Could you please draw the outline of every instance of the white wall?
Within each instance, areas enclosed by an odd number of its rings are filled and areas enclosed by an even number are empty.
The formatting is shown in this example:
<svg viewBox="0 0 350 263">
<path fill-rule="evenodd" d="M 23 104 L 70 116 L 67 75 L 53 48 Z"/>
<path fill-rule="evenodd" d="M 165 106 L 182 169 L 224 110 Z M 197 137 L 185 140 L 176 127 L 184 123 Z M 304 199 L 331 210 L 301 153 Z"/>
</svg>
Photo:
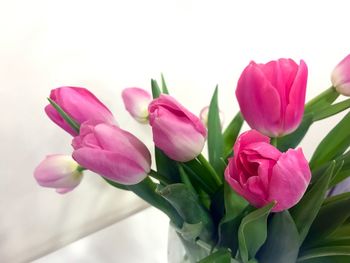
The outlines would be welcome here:
<svg viewBox="0 0 350 263">
<path fill-rule="evenodd" d="M 103 226 L 145 205 L 136 198 L 106 186 L 97 176 L 88 173 L 81 185 L 73 192 L 64 196 L 58 195 L 51 190 L 39 188 L 32 177 L 32 172 L 37 163 L 48 153 L 71 153 L 70 137 L 51 123 L 43 112 L 50 89 L 63 85 L 79 85 L 89 88 L 107 104 L 115 114 L 121 126 L 135 133 L 151 147 L 150 133 L 148 128 L 135 123 L 123 109 L 119 92 L 126 86 L 137 86 L 149 88 L 150 78 L 159 77 L 160 71 L 164 73 L 173 95 L 196 113 L 209 102 L 214 86 L 218 83 L 220 87 L 220 103 L 228 121 L 238 109 L 234 94 L 235 85 L 241 71 L 251 59 L 262 62 L 281 57 L 304 58 L 309 67 L 308 99 L 330 85 L 329 75 L 336 63 L 350 52 L 349 18 L 347 1 L 275 1 L 267 0 L 263 1 L 147 0 L 110 1 L 64 0 L 57 1 L 43 0 L 0 0 L 0 118 L 1 122 L 0 181 L 0 258 L 2 262 L 14 262 L 27 260 Z M 334 119 L 315 126 L 304 144 L 306 153 L 309 157 L 317 143 L 336 121 Z"/>
</svg>

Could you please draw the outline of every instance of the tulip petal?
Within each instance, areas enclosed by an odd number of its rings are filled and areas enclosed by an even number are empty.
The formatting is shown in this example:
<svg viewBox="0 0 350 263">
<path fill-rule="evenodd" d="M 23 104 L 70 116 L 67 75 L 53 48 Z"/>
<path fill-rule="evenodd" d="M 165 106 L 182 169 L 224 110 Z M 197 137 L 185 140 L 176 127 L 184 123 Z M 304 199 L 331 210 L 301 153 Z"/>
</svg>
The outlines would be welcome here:
<svg viewBox="0 0 350 263">
<path fill-rule="evenodd" d="M 280 128 L 281 112 L 281 103 L 279 93 L 266 78 L 264 74 L 256 63 L 251 62 L 242 73 L 237 85 L 236 95 L 243 116 L 251 128 L 258 130 L 266 135 L 275 136 L 278 134 Z"/>
<path fill-rule="evenodd" d="M 139 163 L 132 159 L 127 157 L 122 154 L 107 151 L 88 148 L 81 148 L 74 151 L 72 156 L 80 165 L 109 179 L 117 182 L 123 184 L 127 185 L 136 184 L 142 181 L 147 175 L 149 171 L 145 171 L 143 167 Z"/>
<path fill-rule="evenodd" d="M 284 121 L 284 125 L 283 129 L 285 133 L 290 133 L 294 131 L 299 125 L 301 123 L 304 112 L 304 108 L 306 92 L 307 79 L 308 75 L 308 70 L 305 63 L 302 59 L 299 66 L 298 70 L 293 83 L 290 90 L 288 102 L 285 112 Z"/>
<path fill-rule="evenodd" d="M 306 190 L 311 178 L 311 173 L 307 162 L 305 158 L 301 149 L 300 148 L 296 150 L 291 149 L 281 155 L 280 159 L 277 162 L 273 169 L 272 175 L 270 183 L 269 196 L 268 198 L 270 202 L 274 200 L 278 202 L 272 211 L 277 212 L 290 208 L 296 204 L 302 197 Z"/>
</svg>

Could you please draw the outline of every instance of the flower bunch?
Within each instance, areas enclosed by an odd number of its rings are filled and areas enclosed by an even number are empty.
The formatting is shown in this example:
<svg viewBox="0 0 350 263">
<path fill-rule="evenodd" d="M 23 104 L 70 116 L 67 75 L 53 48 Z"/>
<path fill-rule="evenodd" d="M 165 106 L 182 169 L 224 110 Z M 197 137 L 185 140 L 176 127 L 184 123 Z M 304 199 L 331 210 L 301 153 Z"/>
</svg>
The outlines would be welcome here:
<svg viewBox="0 0 350 263">
<path fill-rule="evenodd" d="M 155 164 L 156 170 L 151 168 L 151 152 L 142 141 L 118 125 L 111 111 L 87 89 L 76 87 L 61 87 L 51 91 L 49 102 L 45 110 L 50 119 L 72 136 L 73 155 L 50 155 L 39 164 L 34 173 L 35 178 L 41 186 L 55 188 L 58 193 L 65 193 L 74 189 L 82 180 L 84 170 L 90 170 L 101 176 L 113 187 L 133 192 L 167 215 L 187 250 L 189 259 L 195 262 L 287 262 L 350 262 L 350 192 L 343 192 L 345 179 L 350 176 L 350 111 L 346 114 L 316 147 L 309 162 L 298 145 L 313 123 L 347 110 L 350 106 L 350 99 L 336 101 L 340 94 L 350 96 L 350 54 L 335 67 L 331 77 L 332 86 L 305 104 L 308 70 L 303 59 L 298 64 L 291 59 L 280 59 L 263 64 L 252 62 L 244 69 L 237 83 L 236 94 L 240 110 L 223 131 L 223 114 L 218 107 L 218 88 L 216 88 L 209 105 L 197 116 L 186 108 L 170 95 L 163 76 L 161 88 L 155 80 L 151 81 L 152 95 L 143 89 L 135 87 L 123 89 L 122 96 L 126 109 L 135 120 L 150 127 L 153 135 Z M 245 120 L 251 129 L 239 134 Z M 201 154 L 207 141 L 208 159 Z"/>
</svg>

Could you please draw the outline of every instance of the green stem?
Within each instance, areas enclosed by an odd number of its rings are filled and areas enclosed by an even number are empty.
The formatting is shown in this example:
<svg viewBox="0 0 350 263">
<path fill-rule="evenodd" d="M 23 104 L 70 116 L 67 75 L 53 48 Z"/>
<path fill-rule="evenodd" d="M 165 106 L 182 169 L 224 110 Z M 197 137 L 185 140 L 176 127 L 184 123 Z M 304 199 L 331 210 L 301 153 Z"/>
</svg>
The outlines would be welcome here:
<svg viewBox="0 0 350 263">
<path fill-rule="evenodd" d="M 76 169 L 77 171 L 81 173 L 82 172 L 86 170 L 87 170 L 87 169 L 79 165 Z"/>
<path fill-rule="evenodd" d="M 197 195 L 197 193 L 192 184 L 187 174 L 184 170 L 184 169 L 181 164 L 178 164 L 178 167 L 180 175 L 182 181 L 189 189 L 194 195 Z"/>
<path fill-rule="evenodd" d="M 218 175 L 214 169 L 202 154 L 201 154 L 197 156 L 197 158 L 200 162 L 210 173 L 213 177 L 217 184 L 220 185 L 222 184 L 221 178 Z"/>
<path fill-rule="evenodd" d="M 272 137 L 270 141 L 271 145 L 275 146 L 277 149 L 277 137 Z"/>
<path fill-rule="evenodd" d="M 164 185 L 168 185 L 171 184 L 171 181 L 166 177 L 157 172 L 158 171 L 151 170 L 149 174 L 149 176 L 150 176 L 156 179 L 161 183 Z"/>
<path fill-rule="evenodd" d="M 127 186 L 129 190 L 133 191 L 133 192 L 151 205 L 159 209 L 165 213 L 166 214 L 167 214 L 171 221 L 176 227 L 181 229 L 184 221 L 178 213 L 170 203 L 156 192 L 157 184 L 154 183 L 150 178 L 146 178 L 141 182 L 139 184 Z"/>
<path fill-rule="evenodd" d="M 325 102 L 328 102 L 328 104 L 332 104 L 332 103 L 339 95 L 333 86 L 331 86 L 331 87 L 327 89 L 320 94 L 315 97 L 308 102 L 305 106 L 305 113 L 311 111 L 313 107 L 316 107 L 321 105 Z"/>
</svg>

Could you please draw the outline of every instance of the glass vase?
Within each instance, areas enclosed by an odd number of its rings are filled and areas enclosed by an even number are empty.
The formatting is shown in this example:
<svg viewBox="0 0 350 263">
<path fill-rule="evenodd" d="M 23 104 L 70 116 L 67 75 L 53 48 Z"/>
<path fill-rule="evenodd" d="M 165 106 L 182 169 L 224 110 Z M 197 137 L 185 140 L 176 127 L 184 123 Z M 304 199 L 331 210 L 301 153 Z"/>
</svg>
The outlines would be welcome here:
<svg viewBox="0 0 350 263">
<path fill-rule="evenodd" d="M 168 237 L 168 253 L 167 257 L 168 259 L 168 263 L 195 263 L 209 255 L 210 251 L 198 245 L 194 242 L 183 239 L 179 233 L 169 224 Z"/>
</svg>

